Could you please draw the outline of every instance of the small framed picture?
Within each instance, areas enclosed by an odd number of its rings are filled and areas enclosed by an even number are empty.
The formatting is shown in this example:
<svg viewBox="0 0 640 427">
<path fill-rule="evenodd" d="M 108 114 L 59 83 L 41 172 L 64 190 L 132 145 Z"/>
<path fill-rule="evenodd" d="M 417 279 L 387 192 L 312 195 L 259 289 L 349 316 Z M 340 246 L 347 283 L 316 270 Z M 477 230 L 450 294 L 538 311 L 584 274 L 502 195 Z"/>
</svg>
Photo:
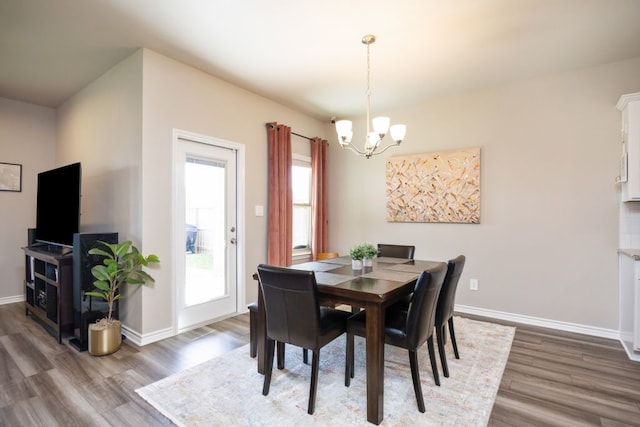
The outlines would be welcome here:
<svg viewBox="0 0 640 427">
<path fill-rule="evenodd" d="M 0 191 L 21 192 L 22 180 L 22 165 L 20 164 L 4 163 L 0 162 Z"/>
</svg>

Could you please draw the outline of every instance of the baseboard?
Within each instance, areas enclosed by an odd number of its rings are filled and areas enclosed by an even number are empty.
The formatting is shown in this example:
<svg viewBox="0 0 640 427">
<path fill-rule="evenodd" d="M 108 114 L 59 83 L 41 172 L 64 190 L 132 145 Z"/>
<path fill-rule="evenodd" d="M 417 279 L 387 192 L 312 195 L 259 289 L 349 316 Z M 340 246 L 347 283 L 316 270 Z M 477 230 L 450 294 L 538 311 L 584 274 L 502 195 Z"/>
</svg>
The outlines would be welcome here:
<svg viewBox="0 0 640 427">
<path fill-rule="evenodd" d="M 24 294 L 22 295 L 12 296 L 8 297 L 4 297 L 0 298 L 0 305 L 23 302 L 25 301 L 25 297 Z"/>
<path fill-rule="evenodd" d="M 618 340 L 620 339 L 620 332 L 616 330 L 602 328 L 586 325 L 577 324 L 568 322 L 563 322 L 547 319 L 510 313 L 465 306 L 455 304 L 455 311 L 462 313 L 466 313 L 485 317 L 492 318 L 530 325 L 571 332 L 579 333 L 587 335 Z"/>
<path fill-rule="evenodd" d="M 630 360 L 637 361 L 635 362 L 640 362 L 640 352 L 634 350 L 633 344 L 632 340 L 628 340 L 624 338 L 621 338 L 620 341 L 628 356 Z"/>
<path fill-rule="evenodd" d="M 171 337 L 175 335 L 172 328 L 167 328 L 163 330 L 156 331 L 152 333 L 148 334 L 142 335 L 138 332 L 131 329 L 124 325 L 122 325 L 122 331 L 126 338 L 134 344 L 138 346 L 142 346 Z"/>
</svg>

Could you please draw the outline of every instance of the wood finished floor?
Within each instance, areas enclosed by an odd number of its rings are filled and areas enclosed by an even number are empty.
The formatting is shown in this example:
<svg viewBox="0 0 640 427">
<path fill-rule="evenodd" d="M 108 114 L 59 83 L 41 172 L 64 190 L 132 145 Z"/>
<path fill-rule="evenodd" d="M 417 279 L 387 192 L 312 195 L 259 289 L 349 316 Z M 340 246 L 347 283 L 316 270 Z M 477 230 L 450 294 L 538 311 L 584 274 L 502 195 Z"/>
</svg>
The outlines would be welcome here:
<svg viewBox="0 0 640 427">
<path fill-rule="evenodd" d="M 116 354 L 96 358 L 85 352 L 79 352 L 66 344 L 61 345 L 37 323 L 25 315 L 23 303 L 0 305 L 0 426 L 169 426 L 173 424 L 136 395 L 135 389 L 248 343 L 249 337 L 248 315 L 244 314 L 139 348 L 126 342 Z M 640 363 L 629 361 L 618 341 L 515 324 L 517 331 L 490 420 L 489 426 L 640 426 Z M 461 354 L 464 358 L 464 343 L 459 343 Z M 490 320 L 497 323 L 510 324 L 509 322 Z M 473 316 L 466 316 L 480 320 L 489 320 Z"/>
</svg>

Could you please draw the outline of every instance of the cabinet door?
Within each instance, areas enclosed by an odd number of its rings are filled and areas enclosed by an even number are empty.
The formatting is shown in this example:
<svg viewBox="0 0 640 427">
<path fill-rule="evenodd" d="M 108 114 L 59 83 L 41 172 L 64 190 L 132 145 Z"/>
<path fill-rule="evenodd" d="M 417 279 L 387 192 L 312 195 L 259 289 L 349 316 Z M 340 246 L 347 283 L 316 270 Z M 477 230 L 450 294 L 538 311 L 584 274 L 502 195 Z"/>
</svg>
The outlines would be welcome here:
<svg viewBox="0 0 640 427">
<path fill-rule="evenodd" d="M 640 261 L 635 261 L 635 272 L 632 292 L 631 296 L 633 301 L 633 351 L 640 351 Z"/>
<path fill-rule="evenodd" d="M 623 157 L 626 152 L 626 163 L 627 181 L 622 183 L 622 200 L 626 202 L 629 201 L 640 201 L 640 93 L 635 94 L 623 95 L 618 103 L 618 107 L 622 112 L 622 135 Z"/>
</svg>

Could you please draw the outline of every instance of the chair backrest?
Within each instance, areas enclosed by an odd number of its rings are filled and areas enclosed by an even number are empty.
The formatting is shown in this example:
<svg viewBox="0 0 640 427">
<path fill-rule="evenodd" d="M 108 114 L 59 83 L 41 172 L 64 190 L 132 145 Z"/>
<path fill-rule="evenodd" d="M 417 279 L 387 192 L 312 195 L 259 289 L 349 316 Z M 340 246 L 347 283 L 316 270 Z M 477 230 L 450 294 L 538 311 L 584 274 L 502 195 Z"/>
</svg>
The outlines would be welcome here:
<svg viewBox="0 0 640 427">
<path fill-rule="evenodd" d="M 299 270 L 262 264 L 257 269 L 265 308 L 267 336 L 275 341 L 292 344 L 306 349 L 313 350 L 317 349 L 318 338 L 320 323 L 320 310 L 318 300 L 316 279 L 314 271 Z"/>
<path fill-rule="evenodd" d="M 456 291 L 461 274 L 465 264 L 466 258 L 464 255 L 460 255 L 455 258 L 448 261 L 447 271 L 439 298 L 436 310 L 436 326 L 442 326 L 453 316 Z"/>
<path fill-rule="evenodd" d="M 322 253 L 318 253 L 316 257 L 316 260 L 322 260 L 331 259 L 339 257 L 339 253 L 335 252 L 320 252 Z"/>
<path fill-rule="evenodd" d="M 411 245 L 380 244 L 378 244 L 378 257 L 386 257 L 414 259 L 415 246 Z"/>
<path fill-rule="evenodd" d="M 408 309 L 406 328 L 406 346 L 410 349 L 417 349 L 433 334 L 435 322 L 435 312 L 438 299 L 447 270 L 447 264 L 439 262 L 436 266 L 428 270 L 423 271 L 418 278 L 414 290 L 413 296 Z"/>
</svg>

